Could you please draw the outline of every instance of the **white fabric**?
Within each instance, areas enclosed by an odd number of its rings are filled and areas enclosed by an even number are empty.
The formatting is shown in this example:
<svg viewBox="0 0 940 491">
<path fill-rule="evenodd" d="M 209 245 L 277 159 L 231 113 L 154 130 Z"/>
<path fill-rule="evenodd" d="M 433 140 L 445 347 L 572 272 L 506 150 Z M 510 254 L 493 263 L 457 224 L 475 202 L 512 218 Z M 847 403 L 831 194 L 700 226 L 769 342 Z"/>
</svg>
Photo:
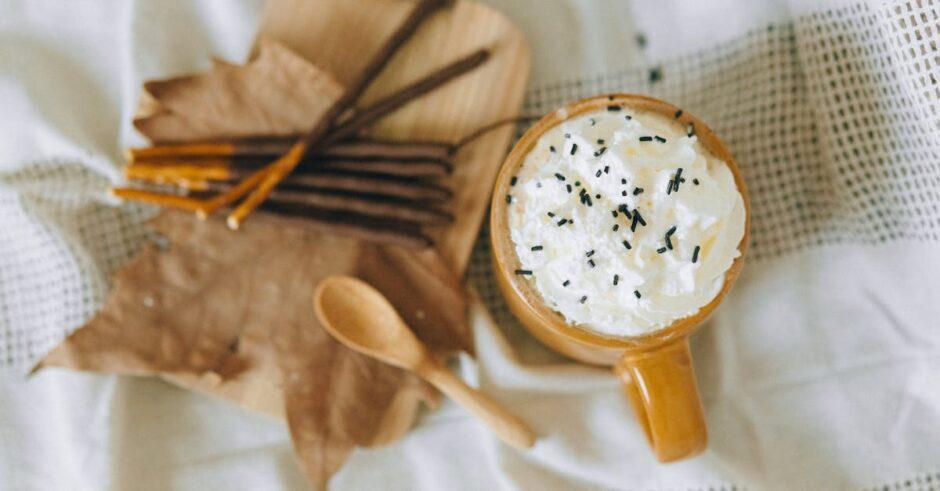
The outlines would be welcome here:
<svg viewBox="0 0 940 491">
<path fill-rule="evenodd" d="M 905 489 L 940 489 L 940 370 L 938 204 L 940 173 L 937 77 L 938 3 L 928 0 L 883 4 L 721 1 L 493 0 L 526 32 L 535 58 L 526 111 L 541 112 L 570 99 L 605 90 L 647 91 L 678 102 L 714 124 L 742 162 L 754 205 L 753 255 L 733 293 L 692 343 L 710 430 L 710 448 L 702 457 L 666 466 L 655 463 L 614 379 L 605 371 L 569 363 L 541 347 L 506 316 L 487 278 L 485 243 L 475 254 L 471 277 L 489 309 L 472 309 L 480 359 L 461 363 L 462 372 L 532 423 L 542 437 L 535 450 L 522 454 L 499 444 L 482 426 L 453 404 L 425 416 L 405 440 L 383 449 L 359 450 L 331 484 L 338 489 L 766 489 L 840 489 L 890 485 Z M 24 381 L 21 370 L 89 315 L 105 296 L 108 276 L 147 236 L 139 221 L 147 210 L 114 206 L 101 192 L 118 174 L 121 148 L 136 140 L 129 123 L 142 79 L 206 68 L 212 55 L 240 60 L 252 38 L 260 2 L 68 2 L 0 2 L 0 368 L 0 489 L 295 489 L 303 487 L 283 425 L 224 403 L 149 380 L 49 371 Z M 647 81 L 647 65 L 661 65 L 662 81 Z M 641 32 L 648 41 L 644 50 L 634 40 Z"/>
</svg>

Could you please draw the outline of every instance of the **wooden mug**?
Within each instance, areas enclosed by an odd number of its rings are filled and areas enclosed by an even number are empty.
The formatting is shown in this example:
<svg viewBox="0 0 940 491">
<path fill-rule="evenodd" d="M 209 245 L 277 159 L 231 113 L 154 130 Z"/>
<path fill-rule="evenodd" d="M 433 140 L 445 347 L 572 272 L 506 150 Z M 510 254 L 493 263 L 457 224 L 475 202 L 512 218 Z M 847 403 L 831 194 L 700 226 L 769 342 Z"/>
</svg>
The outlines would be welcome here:
<svg viewBox="0 0 940 491">
<path fill-rule="evenodd" d="M 558 352 L 585 363 L 611 366 L 620 379 L 637 417 L 658 460 L 664 462 L 680 460 L 700 453 L 707 446 L 707 431 L 689 348 L 689 336 L 707 317 L 727 294 L 742 268 L 747 245 L 750 216 L 749 200 L 741 174 L 727 146 L 698 118 L 666 102 L 645 96 L 626 94 L 610 94 L 580 100 L 544 116 L 521 137 L 505 160 L 495 183 L 490 212 L 490 237 L 497 282 L 510 310 L 535 337 Z M 603 109 L 610 105 L 619 105 L 629 109 L 665 115 L 685 127 L 691 124 L 699 141 L 711 154 L 727 163 L 743 199 L 745 210 L 745 231 L 738 248 L 741 253 L 726 272 L 724 284 L 717 296 L 693 315 L 677 320 L 668 327 L 642 336 L 620 337 L 601 334 L 572 325 L 544 302 L 529 280 L 514 274 L 520 266 L 510 234 L 505 196 L 510 193 L 510 181 L 543 134 L 563 121 L 585 113 Z"/>
</svg>

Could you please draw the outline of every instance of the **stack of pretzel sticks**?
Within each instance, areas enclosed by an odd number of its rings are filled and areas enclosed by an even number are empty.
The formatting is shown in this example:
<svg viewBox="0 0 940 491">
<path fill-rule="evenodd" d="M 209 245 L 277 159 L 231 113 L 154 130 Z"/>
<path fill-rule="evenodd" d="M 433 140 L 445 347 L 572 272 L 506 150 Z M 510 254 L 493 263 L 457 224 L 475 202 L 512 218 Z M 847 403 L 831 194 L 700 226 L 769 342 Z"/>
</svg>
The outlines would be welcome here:
<svg viewBox="0 0 940 491">
<path fill-rule="evenodd" d="M 114 188 L 111 192 L 121 198 L 188 210 L 203 218 L 223 208 L 234 206 L 226 219 L 229 227 L 236 230 L 245 218 L 259 206 L 271 212 L 304 218 L 340 234 L 412 246 L 428 246 L 432 240 L 422 232 L 422 226 L 445 223 L 453 218 L 437 207 L 451 197 L 451 191 L 433 181 L 452 171 L 452 156 L 459 144 L 428 142 L 392 142 L 356 137 L 361 130 L 405 104 L 482 65 L 489 58 L 489 50 L 477 50 L 362 108 L 353 108 L 355 102 L 401 46 L 430 14 L 450 2 L 446 0 L 419 0 L 407 18 L 309 132 L 294 137 L 249 139 L 230 142 L 207 142 L 164 145 L 131 149 L 127 175 L 132 180 L 175 185 L 186 193 L 165 193 L 137 188 Z"/>
</svg>

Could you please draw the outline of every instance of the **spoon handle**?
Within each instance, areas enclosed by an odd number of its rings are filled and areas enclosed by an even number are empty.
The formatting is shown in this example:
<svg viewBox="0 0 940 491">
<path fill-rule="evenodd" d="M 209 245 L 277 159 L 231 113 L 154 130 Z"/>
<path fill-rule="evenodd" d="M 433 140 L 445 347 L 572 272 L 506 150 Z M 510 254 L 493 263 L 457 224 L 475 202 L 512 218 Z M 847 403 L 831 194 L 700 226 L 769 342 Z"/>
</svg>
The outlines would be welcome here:
<svg viewBox="0 0 940 491">
<path fill-rule="evenodd" d="M 468 410 L 480 419 L 504 442 L 514 447 L 523 449 L 530 448 L 534 445 L 536 437 L 531 428 L 523 421 L 504 407 L 481 392 L 469 386 L 435 359 L 430 358 L 417 369 L 419 375 L 442 392 Z"/>
</svg>

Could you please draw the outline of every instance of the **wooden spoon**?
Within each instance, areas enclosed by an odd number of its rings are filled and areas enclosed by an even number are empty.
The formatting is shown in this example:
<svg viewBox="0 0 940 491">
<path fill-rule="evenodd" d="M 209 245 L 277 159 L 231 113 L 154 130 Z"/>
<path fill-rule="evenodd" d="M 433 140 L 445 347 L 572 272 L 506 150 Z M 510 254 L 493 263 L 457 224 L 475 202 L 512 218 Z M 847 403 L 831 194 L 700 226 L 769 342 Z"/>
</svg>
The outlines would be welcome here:
<svg viewBox="0 0 940 491">
<path fill-rule="evenodd" d="M 522 420 L 482 393 L 468 386 L 459 378 L 441 364 L 416 337 L 386 298 L 381 293 L 365 282 L 349 276 L 331 276 L 320 282 L 314 295 L 314 307 L 320 322 L 336 339 L 352 349 L 392 365 L 412 371 L 437 388 L 481 419 L 504 442 L 518 448 L 531 448 L 536 438 L 533 432 Z"/>
</svg>

